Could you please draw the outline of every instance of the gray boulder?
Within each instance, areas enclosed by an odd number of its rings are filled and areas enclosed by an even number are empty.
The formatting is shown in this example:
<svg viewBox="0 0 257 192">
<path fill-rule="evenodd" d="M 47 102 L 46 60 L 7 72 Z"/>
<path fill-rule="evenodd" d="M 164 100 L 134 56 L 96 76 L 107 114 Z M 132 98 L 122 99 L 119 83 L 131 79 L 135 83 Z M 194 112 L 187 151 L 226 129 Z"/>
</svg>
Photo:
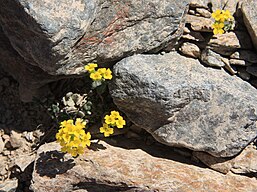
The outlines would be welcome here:
<svg viewBox="0 0 257 192">
<path fill-rule="evenodd" d="M 184 57 L 174 52 L 163 55 L 135 55 L 124 59 L 117 63 L 114 68 L 115 77 L 113 81 L 110 85 L 110 91 L 115 103 L 128 117 L 133 122 L 137 125 L 143 128 L 153 135 L 156 140 L 169 146 L 184 147 L 197 151 L 204 151 L 218 157 L 228 157 L 236 155 L 252 141 L 257 135 L 257 130 L 256 123 L 257 117 L 256 113 L 257 109 L 257 90 L 249 84 L 237 77 L 228 75 L 225 71 L 210 68 L 206 68 L 199 63 L 198 60 Z"/>
<path fill-rule="evenodd" d="M 131 0 L 125 1 L 99 0 L 95 1 L 89 0 L 44 0 L 40 1 L 34 0 L 21 0 L 13 1 L 5 0 L 1 3 L 0 16 L 0 23 L 4 32 L 14 49 L 24 60 L 30 66 L 35 66 L 46 73 L 46 78 L 42 74 L 40 80 L 31 77 L 30 81 L 35 87 L 39 87 L 49 82 L 48 75 L 54 76 L 79 74 L 84 72 L 83 67 L 85 63 L 95 61 L 101 64 L 118 60 L 133 53 L 156 52 L 172 42 L 174 43 L 181 35 L 184 23 L 183 19 L 187 8 L 188 0 L 165 1 L 167 0 L 151 0 L 141 1 Z M 20 84 L 27 84 L 21 80 Z M 25 65 L 22 62 L 17 65 Z M 37 76 L 38 72 L 33 74 Z M 26 87 L 30 88 L 30 84 Z"/>
</svg>

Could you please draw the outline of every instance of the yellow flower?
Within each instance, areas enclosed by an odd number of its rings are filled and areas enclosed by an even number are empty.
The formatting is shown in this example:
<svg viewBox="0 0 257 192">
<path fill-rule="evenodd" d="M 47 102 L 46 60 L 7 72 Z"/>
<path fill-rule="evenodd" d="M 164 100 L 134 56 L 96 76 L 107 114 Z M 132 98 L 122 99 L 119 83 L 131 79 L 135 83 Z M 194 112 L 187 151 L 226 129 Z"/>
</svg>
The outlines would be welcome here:
<svg viewBox="0 0 257 192">
<path fill-rule="evenodd" d="M 111 115 L 113 118 L 118 119 L 119 116 L 120 118 L 120 115 L 118 111 L 111 111 Z"/>
<path fill-rule="evenodd" d="M 98 72 L 102 75 L 104 75 L 106 71 L 106 68 L 100 68 L 96 71 Z"/>
<path fill-rule="evenodd" d="M 85 128 L 86 122 L 82 120 L 84 119 L 79 118 L 77 118 L 75 124 L 76 127 L 80 129 L 81 129 Z"/>
<path fill-rule="evenodd" d="M 112 79 L 112 71 L 108 68 L 103 75 L 104 78 L 110 80 Z"/>
<path fill-rule="evenodd" d="M 223 26 L 224 28 L 224 23 L 215 22 L 212 26 L 214 35 L 219 34 L 223 34 L 224 33 Z"/>
<path fill-rule="evenodd" d="M 100 133 L 104 133 L 105 138 L 106 137 L 109 137 L 110 135 L 114 133 L 114 132 L 113 128 L 109 127 L 108 124 L 104 123 L 102 128 L 101 126 L 100 129 Z"/>
<path fill-rule="evenodd" d="M 225 33 L 224 32 L 224 30 L 222 29 L 216 28 L 218 29 L 214 29 L 213 31 L 214 35 L 221 34 Z"/>
<path fill-rule="evenodd" d="M 60 125 L 60 129 L 56 135 L 57 142 L 62 146 L 61 151 L 64 152 L 70 153 L 72 156 L 76 156 L 84 153 L 84 149 L 86 146 L 90 146 L 91 140 L 90 142 L 91 137 L 91 133 L 85 133 L 84 129 L 86 124 L 82 119 L 78 118 L 77 118 L 74 125 L 73 120 L 69 120 L 61 122 Z"/>
<path fill-rule="evenodd" d="M 65 120 L 60 123 L 60 127 L 64 127 L 69 126 L 73 124 L 73 120 L 69 120 L 67 121 Z"/>
<path fill-rule="evenodd" d="M 116 124 L 117 128 L 123 128 L 124 125 L 126 125 L 126 123 L 124 119 L 122 119 L 124 118 L 120 116 L 116 121 Z"/>
<path fill-rule="evenodd" d="M 223 20 L 224 19 L 222 13 L 224 12 L 222 10 L 218 9 L 216 11 L 212 13 L 212 17 L 217 21 Z"/>
<path fill-rule="evenodd" d="M 111 125 L 115 124 L 116 121 L 114 117 L 110 115 L 107 115 L 104 117 L 105 121 L 106 124 L 111 124 Z"/>
<path fill-rule="evenodd" d="M 88 71 L 90 73 L 92 73 L 98 65 L 94 63 L 91 63 L 87 64 L 85 67 L 84 65 L 84 69 Z"/>
<path fill-rule="evenodd" d="M 83 148 L 84 147 L 92 145 L 91 144 L 91 140 L 90 142 L 91 136 L 90 132 L 86 133 L 88 134 L 83 135 L 82 140 L 83 140 L 81 144 Z"/>
<path fill-rule="evenodd" d="M 233 19 L 233 17 L 230 12 L 229 10 L 223 11 L 225 10 L 222 11 L 223 17 L 225 20 Z"/>
<path fill-rule="evenodd" d="M 95 81 L 97 80 L 101 80 L 102 79 L 102 75 L 97 71 L 98 72 L 94 72 L 90 74 L 90 78 Z"/>
</svg>

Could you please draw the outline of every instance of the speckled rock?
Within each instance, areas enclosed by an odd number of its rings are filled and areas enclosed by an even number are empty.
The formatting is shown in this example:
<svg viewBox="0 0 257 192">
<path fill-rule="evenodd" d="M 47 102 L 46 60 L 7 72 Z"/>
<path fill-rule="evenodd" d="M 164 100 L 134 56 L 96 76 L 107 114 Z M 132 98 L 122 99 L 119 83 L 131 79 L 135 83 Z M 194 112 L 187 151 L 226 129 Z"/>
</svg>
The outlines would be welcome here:
<svg viewBox="0 0 257 192">
<path fill-rule="evenodd" d="M 201 54 L 201 52 L 198 46 L 192 43 L 186 42 L 184 43 L 183 43 L 179 49 L 184 55 L 194 58 L 199 58 Z"/>
<path fill-rule="evenodd" d="M 249 84 L 236 76 L 231 76 L 224 71 L 202 66 L 197 60 L 181 56 L 175 52 L 162 55 L 136 55 L 122 60 L 115 65 L 114 70 L 115 77 L 113 81 L 110 85 L 110 91 L 116 105 L 129 117 L 132 122 L 148 131 L 158 141 L 167 145 L 174 146 L 186 147 L 193 150 L 207 152 L 215 156 L 228 157 L 236 155 L 252 141 L 256 137 L 257 101 L 257 90 Z"/>
<path fill-rule="evenodd" d="M 230 58 L 235 59 L 239 59 L 247 61 L 253 63 L 257 63 L 257 54 L 255 52 L 248 50 L 237 50 L 239 51 L 235 52 L 231 55 L 230 54 Z"/>
<path fill-rule="evenodd" d="M 242 5 L 242 10 L 244 18 L 244 22 L 251 37 L 253 43 L 256 50 L 257 52 L 257 24 L 256 26 L 257 20 L 257 1 L 255 0 L 246 0 L 248 1 L 244 1 Z"/>
<path fill-rule="evenodd" d="M 140 191 L 149 192 L 159 191 L 166 192 L 189 192 L 187 191 L 201 192 L 205 191 L 212 192 L 229 192 L 240 191 L 255 192 L 257 187 L 257 183 L 255 178 L 251 178 L 230 174 L 224 175 L 214 171 L 205 168 L 201 168 L 193 165 L 188 162 L 179 160 L 175 154 L 164 150 L 161 147 L 150 150 L 145 148 L 139 149 L 134 147 L 129 149 L 122 147 L 116 147 L 101 141 L 99 144 L 100 150 L 89 150 L 81 157 L 74 159 L 67 155 L 63 156 L 59 151 L 59 145 L 55 143 L 51 143 L 41 146 L 37 153 L 37 157 L 33 173 L 33 181 L 30 189 L 36 192 L 46 192 L 50 191 L 54 192 L 61 191 L 69 192 L 77 190 L 80 191 L 101 191 L 108 192 L 119 191 L 136 192 Z"/>
<path fill-rule="evenodd" d="M 192 29 L 195 31 L 206 32 L 212 32 L 212 30 L 213 30 L 211 26 L 213 23 L 213 21 L 209 18 L 200 17 L 192 15 L 186 15 L 186 23 L 190 24 Z"/>
<path fill-rule="evenodd" d="M 136 53 L 149 52 L 155 52 L 175 42 L 182 34 L 184 24 L 183 20 L 185 12 L 187 9 L 188 0 L 177 1 L 155 0 L 148 0 L 143 2 L 139 2 L 135 0 L 121 0 L 123 1 L 103 0 L 94 1 L 88 0 L 44 0 L 40 1 L 34 0 L 23 0 L 11 1 L 5 0 L 0 9 L 0 24 L 16 53 L 20 55 L 23 61 L 18 64 L 18 68 L 22 68 L 23 72 L 17 74 L 13 73 L 14 68 L 8 71 L 23 85 L 23 95 L 27 90 L 32 96 L 35 90 L 49 82 L 49 76 L 60 77 L 66 75 L 80 74 L 84 72 L 83 67 L 86 62 L 96 61 L 100 64 L 116 61 L 126 56 Z M 24 82 L 20 76 L 26 77 Z M 34 71 L 34 77 L 29 76 Z M 39 75 L 42 78 L 35 78 Z M 41 69 L 42 73 L 38 73 Z"/>
<path fill-rule="evenodd" d="M 249 62 L 244 60 L 236 59 L 230 59 L 229 62 L 231 65 L 248 66 L 252 65 L 253 64 Z"/>
<path fill-rule="evenodd" d="M 225 10 L 229 10 L 232 14 L 233 15 L 236 11 L 237 6 L 238 2 L 243 1 L 241 0 L 191 0 L 190 2 L 190 6 L 196 8 L 201 8 L 210 9 L 211 7 L 212 11 L 213 11 L 224 8 Z"/>
<path fill-rule="evenodd" d="M 206 153 L 200 152 L 193 152 L 193 155 L 205 164 L 211 168 L 218 171 L 226 174 L 230 171 L 237 174 L 246 174 L 251 175 L 256 177 L 257 175 L 257 160 L 256 162 L 257 156 L 257 151 L 255 146 L 251 144 L 251 145 L 247 146 L 239 155 L 234 158 L 225 159 L 227 158 L 214 157 Z"/>
<path fill-rule="evenodd" d="M 216 53 L 209 49 L 204 49 L 206 50 L 202 51 L 201 58 L 202 62 L 210 66 L 215 67 L 221 67 L 225 66 L 224 59 L 222 56 Z"/>
<path fill-rule="evenodd" d="M 223 55 L 225 55 L 229 56 L 240 48 L 245 49 L 252 49 L 252 43 L 250 37 L 247 33 L 240 31 L 234 31 L 236 32 L 231 32 L 220 35 L 214 35 L 210 40 L 208 44 L 214 51 Z"/>
</svg>

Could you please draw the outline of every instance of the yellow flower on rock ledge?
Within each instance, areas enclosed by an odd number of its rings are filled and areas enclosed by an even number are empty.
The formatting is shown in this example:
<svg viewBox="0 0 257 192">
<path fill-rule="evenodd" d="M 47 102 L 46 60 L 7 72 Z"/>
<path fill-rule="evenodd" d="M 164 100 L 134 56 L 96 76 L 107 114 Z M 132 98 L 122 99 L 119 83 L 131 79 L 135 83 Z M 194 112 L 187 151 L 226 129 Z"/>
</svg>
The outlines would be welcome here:
<svg viewBox="0 0 257 192">
<path fill-rule="evenodd" d="M 103 72 L 103 77 L 106 79 L 111 80 L 112 78 L 112 71 L 108 68 L 105 72 L 104 74 Z"/>
<path fill-rule="evenodd" d="M 124 118 L 120 116 L 116 121 L 116 124 L 117 128 L 123 128 L 124 125 L 126 125 L 126 123 L 124 119 L 122 119 Z"/>
<path fill-rule="evenodd" d="M 110 135 L 114 133 L 114 132 L 113 128 L 109 127 L 109 125 L 105 123 L 104 122 L 103 127 L 100 127 L 100 133 L 103 133 L 105 137 L 109 137 Z"/>
<path fill-rule="evenodd" d="M 84 129 L 86 124 L 82 119 L 78 118 L 77 117 L 75 124 L 74 124 L 73 120 L 66 120 L 60 123 L 60 128 L 57 134 L 56 135 L 57 142 L 62 146 L 61 151 L 64 152 L 70 153 L 74 157 L 80 154 L 83 154 L 86 146 L 90 146 L 91 143 L 90 138 L 91 140 L 91 135 L 88 131 L 86 134 Z"/>
<path fill-rule="evenodd" d="M 214 35 L 219 34 L 223 34 L 224 33 L 223 26 L 224 28 L 224 23 L 219 23 L 217 22 L 212 25 Z"/>
<path fill-rule="evenodd" d="M 212 13 L 212 16 L 215 20 L 214 24 L 212 26 L 214 35 L 215 34 L 222 34 L 228 31 L 233 29 L 234 27 L 234 19 L 229 10 L 221 10 L 219 9 Z"/>
<path fill-rule="evenodd" d="M 87 64 L 85 67 L 84 65 L 84 69 L 88 71 L 89 73 L 93 72 L 98 65 L 94 63 L 91 63 Z"/>
<path fill-rule="evenodd" d="M 111 115 L 107 115 L 103 118 L 105 119 L 105 123 L 108 124 L 114 125 L 116 121 L 114 117 Z"/>
<path fill-rule="evenodd" d="M 114 129 L 115 127 L 118 128 L 123 128 L 125 124 L 126 126 L 126 122 L 123 118 L 118 111 L 111 111 L 110 115 L 105 115 L 104 120 L 103 126 L 100 129 L 100 131 L 102 134 L 103 132 L 105 137 L 109 137 L 110 135 L 114 133 Z"/>
<path fill-rule="evenodd" d="M 222 15 L 223 10 L 217 9 L 216 11 L 212 13 L 212 17 L 217 21 L 219 21 L 224 22 L 223 13 Z"/>
<path fill-rule="evenodd" d="M 96 72 L 94 72 L 90 74 L 90 78 L 95 81 L 103 79 L 102 78 L 101 72 L 100 74 L 97 70 Z"/>
</svg>

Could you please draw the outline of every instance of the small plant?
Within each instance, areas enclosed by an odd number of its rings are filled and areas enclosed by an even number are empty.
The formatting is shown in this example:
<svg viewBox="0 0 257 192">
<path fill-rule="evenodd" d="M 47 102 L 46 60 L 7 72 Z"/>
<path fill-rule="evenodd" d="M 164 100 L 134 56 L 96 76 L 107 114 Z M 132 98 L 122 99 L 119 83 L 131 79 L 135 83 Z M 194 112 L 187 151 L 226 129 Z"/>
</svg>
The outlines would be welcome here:
<svg viewBox="0 0 257 192">
<path fill-rule="evenodd" d="M 85 148 L 89 147 L 91 144 L 91 133 L 85 131 L 90 123 L 90 119 L 92 120 L 94 114 L 91 110 L 96 106 L 96 103 L 89 101 L 89 97 L 87 93 L 80 94 L 76 93 L 68 92 L 62 99 L 62 103 L 58 103 L 50 108 L 50 112 L 52 112 L 53 116 L 58 123 L 61 119 L 62 120 L 59 126 L 59 129 L 56 135 L 57 142 L 61 145 L 61 151 L 70 154 L 74 157 L 84 153 Z M 94 81 L 92 83 L 92 88 L 91 93 L 94 89 L 98 95 L 103 102 L 104 105 L 106 105 L 101 95 L 106 87 L 106 80 L 112 80 L 112 71 L 108 68 L 101 68 L 95 69 L 99 66 L 94 63 L 88 63 L 84 68 L 89 74 L 89 78 Z M 108 137 L 113 134 L 115 128 L 122 128 L 126 125 L 126 121 L 123 118 L 118 111 L 111 111 L 109 115 L 105 115 L 103 124 L 100 128 L 100 133 L 104 133 L 104 137 Z M 107 108 L 102 110 L 108 110 Z M 99 115 L 102 116 L 102 113 Z"/>
<path fill-rule="evenodd" d="M 122 116 L 121 117 L 118 111 L 111 111 L 111 114 L 109 115 L 105 115 L 104 120 L 105 120 L 102 127 L 100 129 L 100 133 L 103 133 L 105 137 L 107 137 L 114 133 L 113 129 L 116 127 L 119 128 L 123 128 L 124 125 L 126 125 L 126 123 Z"/>
<path fill-rule="evenodd" d="M 112 78 L 112 71 L 108 68 L 109 69 L 103 68 L 98 68 L 97 70 L 95 69 L 99 66 L 98 65 L 94 63 L 90 63 L 88 64 L 84 67 L 86 71 L 88 71 L 90 74 L 90 78 L 93 80 L 92 87 L 95 88 L 102 85 L 106 80 L 111 80 Z"/>
<path fill-rule="evenodd" d="M 233 29 L 234 27 L 234 18 L 231 14 L 229 10 L 221 10 L 219 9 L 212 13 L 212 17 L 216 20 L 215 21 L 212 26 L 213 30 L 213 32 L 215 35 L 218 34 L 222 34 L 228 31 Z"/>
<path fill-rule="evenodd" d="M 88 145 L 89 147 L 91 143 L 90 138 L 91 140 L 91 135 L 88 131 L 87 134 L 84 129 L 87 123 L 82 120 L 84 119 L 77 118 L 74 124 L 72 119 L 66 120 L 60 123 L 60 128 L 57 134 L 56 135 L 57 142 L 62 146 L 61 151 L 66 153 L 66 152 L 71 154 L 74 157 L 80 154 L 84 154 L 84 150 Z"/>
</svg>

